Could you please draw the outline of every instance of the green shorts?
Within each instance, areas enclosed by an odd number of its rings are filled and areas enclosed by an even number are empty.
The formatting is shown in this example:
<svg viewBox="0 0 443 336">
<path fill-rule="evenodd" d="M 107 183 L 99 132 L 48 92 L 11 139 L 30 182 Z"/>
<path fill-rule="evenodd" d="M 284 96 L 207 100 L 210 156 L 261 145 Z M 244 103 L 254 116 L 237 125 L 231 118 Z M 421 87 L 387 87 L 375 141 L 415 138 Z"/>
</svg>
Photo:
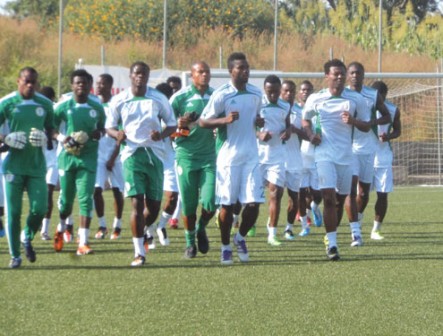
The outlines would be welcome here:
<svg viewBox="0 0 443 336">
<path fill-rule="evenodd" d="M 199 201 L 202 205 L 202 208 L 208 211 L 215 211 L 215 180 L 216 168 L 215 161 L 199 161 L 176 158 L 177 164 L 177 176 L 182 203 L 182 211 L 185 216 L 196 214 Z"/>
<path fill-rule="evenodd" d="M 125 186 L 124 190 L 126 198 L 138 195 L 145 195 L 148 199 L 160 201 L 162 200 L 163 188 L 163 163 L 153 152 L 150 148 L 140 147 L 134 153 L 123 162 Z"/>
</svg>

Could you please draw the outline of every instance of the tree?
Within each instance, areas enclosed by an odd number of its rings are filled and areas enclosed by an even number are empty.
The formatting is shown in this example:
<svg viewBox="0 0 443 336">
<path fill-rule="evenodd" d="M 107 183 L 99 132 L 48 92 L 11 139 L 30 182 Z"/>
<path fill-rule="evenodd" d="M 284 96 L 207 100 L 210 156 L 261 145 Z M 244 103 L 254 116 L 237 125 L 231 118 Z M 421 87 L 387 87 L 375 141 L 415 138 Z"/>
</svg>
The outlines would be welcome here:
<svg viewBox="0 0 443 336">
<path fill-rule="evenodd" d="M 16 0 L 14 1 L 10 1 L 6 3 L 5 8 L 6 11 L 12 14 L 13 18 L 22 19 L 29 17 L 34 17 L 44 25 L 49 24 L 54 17 L 58 17 L 59 11 L 59 0 Z M 69 0 L 63 0 L 66 2 Z"/>
</svg>

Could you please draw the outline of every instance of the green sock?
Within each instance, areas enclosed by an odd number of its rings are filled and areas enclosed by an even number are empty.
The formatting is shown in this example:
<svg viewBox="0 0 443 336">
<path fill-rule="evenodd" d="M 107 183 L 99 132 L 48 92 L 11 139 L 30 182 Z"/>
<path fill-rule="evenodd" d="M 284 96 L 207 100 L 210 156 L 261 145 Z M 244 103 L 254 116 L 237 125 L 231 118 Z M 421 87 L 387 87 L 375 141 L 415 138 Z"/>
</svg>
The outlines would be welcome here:
<svg viewBox="0 0 443 336">
<path fill-rule="evenodd" d="M 199 232 L 200 232 L 204 230 L 208 223 L 208 221 L 204 220 L 201 216 L 198 221 L 196 229 L 198 233 Z"/>
<path fill-rule="evenodd" d="M 185 230 L 185 235 L 186 243 L 187 247 L 190 247 L 195 245 L 195 235 L 196 231 L 195 230 L 191 231 Z"/>
</svg>

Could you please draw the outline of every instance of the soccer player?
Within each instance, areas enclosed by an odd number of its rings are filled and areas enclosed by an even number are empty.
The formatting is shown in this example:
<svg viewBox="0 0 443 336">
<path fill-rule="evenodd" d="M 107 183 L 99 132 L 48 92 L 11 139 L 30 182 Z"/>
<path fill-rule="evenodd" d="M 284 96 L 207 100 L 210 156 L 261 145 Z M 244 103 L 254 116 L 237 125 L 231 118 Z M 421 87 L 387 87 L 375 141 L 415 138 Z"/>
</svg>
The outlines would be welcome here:
<svg viewBox="0 0 443 336">
<path fill-rule="evenodd" d="M 260 115 L 264 120 L 264 126 L 257 133 L 260 168 L 265 185 L 269 190 L 269 217 L 267 225 L 268 235 L 267 241 L 270 246 L 280 246 L 281 242 L 277 237 L 277 228 L 281 205 L 281 200 L 285 186 L 287 173 L 286 160 L 288 153 L 286 149 L 285 142 L 290 139 L 291 134 L 289 113 L 290 109 L 289 103 L 279 98 L 281 90 L 281 81 L 276 75 L 268 75 L 264 81 L 264 94 L 262 100 L 262 105 Z M 299 188 L 294 185 L 289 188 L 293 190 Z M 287 181 L 298 183 L 300 180 L 294 181 Z"/>
<path fill-rule="evenodd" d="M 98 155 L 98 142 L 104 133 L 105 113 L 102 105 L 89 97 L 89 92 L 91 87 L 90 74 L 81 68 L 72 72 L 70 78 L 73 95 L 55 106 L 55 123 L 58 128 L 56 139 L 64 146 L 58 158 L 60 181 L 59 212 L 60 221 L 54 239 L 54 248 L 58 253 L 63 247 L 63 234 L 66 224 L 66 219 L 71 215 L 76 194 L 78 194 L 78 199 L 80 211 L 79 222 L 79 243 L 76 255 L 85 255 L 93 253 L 88 241 L 91 218 L 91 213 L 93 209 L 93 197 Z"/>
<path fill-rule="evenodd" d="M 173 109 L 177 120 L 179 129 L 189 131 L 188 135 L 179 136 L 175 138 L 176 152 L 176 170 L 181 195 L 185 195 L 182 199 L 182 209 L 186 243 L 185 258 L 194 258 L 199 250 L 203 255 L 209 251 L 209 243 L 205 228 L 215 212 L 215 178 L 216 164 L 215 141 L 212 129 L 203 128 L 198 125 L 198 119 L 213 93 L 213 89 L 209 85 L 211 77 L 209 65 L 202 61 L 197 61 L 191 67 L 191 84 L 173 95 L 170 100 Z M 197 209 L 200 200 L 201 204 L 201 213 L 197 222 Z M 194 242 L 197 237 L 197 246 Z"/>
<path fill-rule="evenodd" d="M 371 123 L 372 132 L 362 132 L 356 128 L 353 135 L 353 174 L 351 192 L 346 201 L 345 206 L 350 224 L 351 234 L 351 246 L 356 247 L 363 245 L 361 230 L 361 222 L 363 217 L 363 213 L 369 200 L 370 186 L 373 180 L 374 168 L 374 158 L 378 140 L 377 133 L 377 125 L 386 124 L 390 122 L 390 115 L 388 110 L 384 105 L 382 97 L 375 89 L 363 85 L 365 72 L 362 64 L 357 62 L 352 62 L 348 67 L 347 73 L 349 85 L 349 89 L 359 93 L 363 96 L 367 106 L 365 113 L 359 112 L 360 119 Z M 378 119 L 376 115 L 377 110 L 380 112 Z"/>
<path fill-rule="evenodd" d="M 106 122 L 107 133 L 118 141 L 123 141 L 124 146 L 121 152 L 125 184 L 125 196 L 131 198 L 132 208 L 130 219 L 135 256 L 130 266 L 139 267 L 145 263 L 144 228 L 153 224 L 158 216 L 163 192 L 163 170 L 162 155 L 164 143 L 163 139 L 169 136 L 176 128 L 176 121 L 171 107 L 166 97 L 160 92 L 147 86 L 150 72 L 149 66 L 145 62 L 137 61 L 131 65 L 130 70 L 131 87 L 115 96 L 109 107 L 109 116 Z M 162 130 L 161 121 L 167 126 Z M 118 128 L 121 121 L 121 129 Z"/>
<path fill-rule="evenodd" d="M 234 52 L 228 58 L 228 68 L 231 78 L 230 82 L 215 90 L 199 120 L 199 126 L 207 128 L 218 128 L 217 136 L 221 146 L 217 156 L 216 171 L 216 203 L 221 205 L 219 217 L 222 247 L 221 252 L 221 264 L 226 265 L 232 264 L 232 248 L 230 242 L 230 234 L 233 218 L 233 208 L 238 200 L 244 205 L 240 227 L 233 240 L 240 261 L 247 262 L 249 258 L 245 237 L 257 218 L 259 211 L 259 204 L 264 202 L 264 191 L 259 166 L 258 152 L 256 136 L 256 127 L 262 127 L 265 121 L 260 117 L 261 99 L 262 95 L 260 89 L 248 83 L 249 77 L 249 64 L 244 53 Z"/>
<path fill-rule="evenodd" d="M 108 181 L 112 190 L 114 201 L 114 209 L 113 230 L 110 237 L 111 240 L 120 238 L 122 226 L 122 216 L 124 205 L 123 191 L 124 185 L 122 164 L 120 158 L 120 143 L 106 134 L 99 140 L 98 159 L 94 195 L 94 203 L 99 223 L 99 228 L 95 236 L 96 239 L 104 239 L 108 231 L 105 218 L 105 207 L 103 193 L 106 181 Z M 109 104 L 112 98 L 113 77 L 108 74 L 103 74 L 98 77 L 96 84 L 96 90 L 97 94 L 100 98 L 102 104 L 106 115 L 109 115 Z"/>
<path fill-rule="evenodd" d="M 326 250 L 327 257 L 331 260 L 339 260 L 339 256 L 336 231 L 343 209 L 345 198 L 350 193 L 352 178 L 352 131 L 355 126 L 363 131 L 369 131 L 370 125 L 356 118 L 358 110 L 367 109 L 363 102 L 355 98 L 357 93 L 345 89 L 346 73 L 346 67 L 340 60 L 334 59 L 324 63 L 324 71 L 327 88 L 309 96 L 303 109 L 303 127 L 310 141 L 315 146 L 315 162 L 318 170 L 319 184 L 324 202 L 324 209 L 323 214 L 326 232 L 327 243 Z"/>
<path fill-rule="evenodd" d="M 53 129 L 53 119 L 54 115 L 51 101 L 36 91 L 38 84 L 38 73 L 33 67 L 25 67 L 20 70 L 17 82 L 18 90 L 7 95 L 0 100 L 0 124 L 6 123 L 9 133 L 0 140 L 11 148 L 3 161 L 3 165 L 6 218 L 6 229 L 11 257 L 9 268 L 17 268 L 21 266 L 20 240 L 23 245 L 26 257 L 30 262 L 36 262 L 36 254 L 31 242 L 38 231 L 47 209 L 47 188 L 45 179 L 46 165 L 43 148 L 47 146 L 47 134 L 52 135 Z M 20 220 L 22 209 L 23 193 L 26 189 L 29 200 L 29 214 L 22 232 Z"/>
<path fill-rule="evenodd" d="M 377 194 L 377 199 L 375 205 L 375 217 L 371 234 L 371 239 L 376 240 L 381 240 L 385 238 L 381 235 L 381 227 L 388 208 L 388 194 L 393 191 L 393 174 L 392 170 L 393 154 L 390 141 L 397 138 L 401 135 L 401 128 L 400 111 L 395 105 L 386 99 L 388 88 L 386 84 L 382 81 L 377 81 L 372 84 L 372 88 L 376 89 L 382 98 L 391 116 L 392 123 L 378 126 L 378 132 L 379 140 L 376 152 L 374 164 L 374 178 L 373 186 Z M 380 117 L 378 110 L 377 112 L 378 117 Z"/>
<path fill-rule="evenodd" d="M 172 76 L 167 78 L 166 82 L 172 89 L 172 93 L 174 94 L 179 91 L 182 87 L 182 82 L 180 78 L 176 76 Z"/>
</svg>

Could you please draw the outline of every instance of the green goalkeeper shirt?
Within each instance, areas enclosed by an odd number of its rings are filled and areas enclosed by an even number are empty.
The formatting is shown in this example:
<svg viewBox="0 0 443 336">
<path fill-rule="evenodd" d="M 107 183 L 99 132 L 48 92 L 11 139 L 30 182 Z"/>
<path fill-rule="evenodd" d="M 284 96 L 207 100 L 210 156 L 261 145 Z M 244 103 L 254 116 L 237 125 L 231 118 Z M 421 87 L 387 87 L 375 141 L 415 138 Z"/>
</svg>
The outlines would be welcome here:
<svg viewBox="0 0 443 336">
<path fill-rule="evenodd" d="M 26 133 L 28 139 L 31 128 L 50 131 L 54 128 L 54 118 L 53 105 L 51 101 L 39 93 L 35 93 L 31 99 L 25 99 L 20 95 L 18 91 L 14 91 L 0 100 L 0 125 L 5 123 L 10 133 L 22 131 Z M 8 153 L 3 163 L 3 174 L 12 174 L 32 176 L 37 177 L 46 175 L 46 163 L 44 153 L 42 147 L 35 147 L 30 144 L 29 139 L 23 149 L 10 148 Z"/>
</svg>

